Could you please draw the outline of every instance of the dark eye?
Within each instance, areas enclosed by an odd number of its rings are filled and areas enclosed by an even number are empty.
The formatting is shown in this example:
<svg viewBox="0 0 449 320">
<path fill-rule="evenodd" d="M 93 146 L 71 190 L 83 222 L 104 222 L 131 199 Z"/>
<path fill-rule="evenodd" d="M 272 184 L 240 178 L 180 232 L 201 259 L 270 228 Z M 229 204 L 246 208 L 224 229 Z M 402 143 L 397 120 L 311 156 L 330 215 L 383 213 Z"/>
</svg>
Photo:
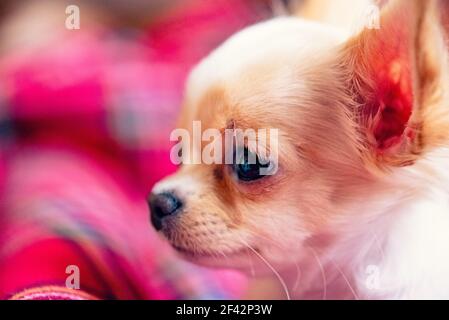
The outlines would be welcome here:
<svg viewBox="0 0 449 320">
<path fill-rule="evenodd" d="M 270 162 L 262 163 L 257 155 L 245 148 L 238 153 L 236 153 L 235 162 L 233 169 L 237 176 L 239 180 L 246 181 L 252 181 L 260 179 L 267 175 L 267 171 L 270 166 Z"/>
</svg>

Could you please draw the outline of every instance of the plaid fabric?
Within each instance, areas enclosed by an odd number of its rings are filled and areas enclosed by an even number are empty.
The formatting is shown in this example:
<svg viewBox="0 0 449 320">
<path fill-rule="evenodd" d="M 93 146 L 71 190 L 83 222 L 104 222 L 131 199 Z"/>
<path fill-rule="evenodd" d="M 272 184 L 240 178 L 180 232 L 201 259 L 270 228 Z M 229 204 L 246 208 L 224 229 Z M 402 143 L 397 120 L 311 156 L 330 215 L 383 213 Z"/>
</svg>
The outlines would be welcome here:
<svg viewBox="0 0 449 320">
<path fill-rule="evenodd" d="M 211 1 L 189 0 L 184 3 L 183 10 L 175 10 L 144 33 L 119 30 L 92 29 L 75 31 L 63 31 L 34 52 L 16 52 L 0 60 L 0 297 L 6 298 L 31 288 L 65 285 L 67 265 L 75 265 L 79 268 L 81 290 L 96 297 L 106 299 L 192 299 L 238 297 L 245 282 L 241 276 L 229 271 L 212 272 L 180 261 L 150 227 L 145 198 L 155 181 L 175 170 L 169 162 L 169 132 L 174 126 L 186 74 L 191 66 L 227 36 L 245 25 L 267 16 L 261 1 L 219 0 Z"/>
<path fill-rule="evenodd" d="M 113 162 L 100 156 L 85 155 L 81 150 L 61 146 L 33 144 L 18 151 L 8 169 L 7 189 L 3 201 L 5 217 L 0 238 L 2 244 L 0 258 L 3 262 L 0 268 L 0 282 L 3 296 L 8 296 L 31 286 L 56 285 L 64 286 L 67 277 L 66 268 L 71 265 L 79 267 L 81 289 L 98 297 L 113 299 L 118 299 L 223 298 L 227 289 L 220 282 L 223 274 L 215 274 L 184 263 L 175 258 L 171 250 L 151 229 L 148 220 L 148 209 L 143 196 L 133 185 L 124 168 Z M 239 281 L 235 279 L 236 288 L 240 286 Z"/>
</svg>

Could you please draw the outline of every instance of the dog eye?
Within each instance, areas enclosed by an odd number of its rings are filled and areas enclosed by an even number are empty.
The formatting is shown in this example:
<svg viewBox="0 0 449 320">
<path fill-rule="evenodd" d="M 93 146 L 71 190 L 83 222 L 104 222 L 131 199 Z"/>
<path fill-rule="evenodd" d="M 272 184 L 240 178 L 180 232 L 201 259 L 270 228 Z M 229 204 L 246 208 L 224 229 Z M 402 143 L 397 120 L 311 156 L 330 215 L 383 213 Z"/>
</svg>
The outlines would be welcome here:
<svg viewBox="0 0 449 320">
<path fill-rule="evenodd" d="M 233 165 L 233 169 L 239 180 L 246 181 L 252 181 L 260 179 L 266 176 L 266 171 L 270 166 L 270 162 L 266 163 L 262 163 L 258 155 L 250 151 L 246 147 L 235 156 L 235 164 Z"/>
</svg>

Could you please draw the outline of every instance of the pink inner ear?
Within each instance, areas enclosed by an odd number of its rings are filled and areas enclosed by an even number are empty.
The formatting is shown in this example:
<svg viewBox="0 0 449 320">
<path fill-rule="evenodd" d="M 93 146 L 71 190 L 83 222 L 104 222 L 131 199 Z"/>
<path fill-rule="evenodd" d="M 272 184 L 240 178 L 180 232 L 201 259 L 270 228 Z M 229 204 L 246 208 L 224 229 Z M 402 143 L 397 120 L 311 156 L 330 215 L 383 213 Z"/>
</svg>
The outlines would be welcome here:
<svg viewBox="0 0 449 320">
<path fill-rule="evenodd" d="M 381 98 L 376 117 L 378 119 L 373 127 L 374 131 L 373 133 L 377 143 L 377 147 L 381 150 L 387 149 L 401 142 L 404 133 L 406 129 L 412 113 L 412 103 L 410 98 L 402 93 L 395 90 L 398 88 L 390 88 L 396 91 L 391 92 L 384 92 L 385 96 Z"/>
<path fill-rule="evenodd" d="M 361 73 L 370 80 L 370 92 L 365 97 L 369 97 L 365 107 L 365 117 L 368 136 L 374 138 L 376 150 L 381 153 L 401 144 L 409 137 L 408 125 L 413 111 L 413 71 L 415 30 L 412 9 L 408 7 L 391 9 L 382 19 L 382 29 L 378 31 L 367 31 L 362 34 L 360 65 L 364 68 Z"/>
<path fill-rule="evenodd" d="M 388 72 L 379 72 L 377 83 L 377 90 L 375 94 L 374 101 L 369 108 L 373 121 L 370 126 L 379 151 L 384 151 L 402 142 L 410 119 L 412 114 L 413 102 L 413 96 L 410 71 L 401 64 L 395 62 L 387 68 Z"/>
</svg>

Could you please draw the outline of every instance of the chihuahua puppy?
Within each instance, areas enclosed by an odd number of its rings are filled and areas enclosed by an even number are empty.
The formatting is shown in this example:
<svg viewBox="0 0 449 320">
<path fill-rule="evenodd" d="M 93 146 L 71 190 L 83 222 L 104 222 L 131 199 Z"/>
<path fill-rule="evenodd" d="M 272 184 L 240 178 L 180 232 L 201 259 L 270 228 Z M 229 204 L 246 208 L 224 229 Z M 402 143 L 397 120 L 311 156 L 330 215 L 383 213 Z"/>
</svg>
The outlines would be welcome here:
<svg viewBox="0 0 449 320">
<path fill-rule="evenodd" d="M 278 139 L 262 145 L 268 151 L 277 149 L 276 172 L 270 175 L 259 175 L 261 162 L 247 164 L 245 159 L 234 164 L 194 164 L 185 162 L 176 173 L 155 185 L 150 198 L 153 224 L 183 256 L 202 265 L 274 272 L 284 286 L 288 297 L 335 299 L 412 299 L 449 298 L 449 78 L 448 51 L 441 13 L 447 6 L 442 0 L 390 0 L 381 8 L 379 28 L 364 28 L 354 35 L 336 26 L 293 17 L 278 18 L 252 26 L 236 34 L 208 56 L 192 71 L 187 84 L 181 127 L 192 133 L 193 121 L 201 121 L 202 129 L 278 129 Z M 182 153 L 198 153 L 205 147 L 204 143 L 183 147 Z M 240 147 L 258 157 L 259 149 L 248 149 L 246 139 Z"/>
</svg>

